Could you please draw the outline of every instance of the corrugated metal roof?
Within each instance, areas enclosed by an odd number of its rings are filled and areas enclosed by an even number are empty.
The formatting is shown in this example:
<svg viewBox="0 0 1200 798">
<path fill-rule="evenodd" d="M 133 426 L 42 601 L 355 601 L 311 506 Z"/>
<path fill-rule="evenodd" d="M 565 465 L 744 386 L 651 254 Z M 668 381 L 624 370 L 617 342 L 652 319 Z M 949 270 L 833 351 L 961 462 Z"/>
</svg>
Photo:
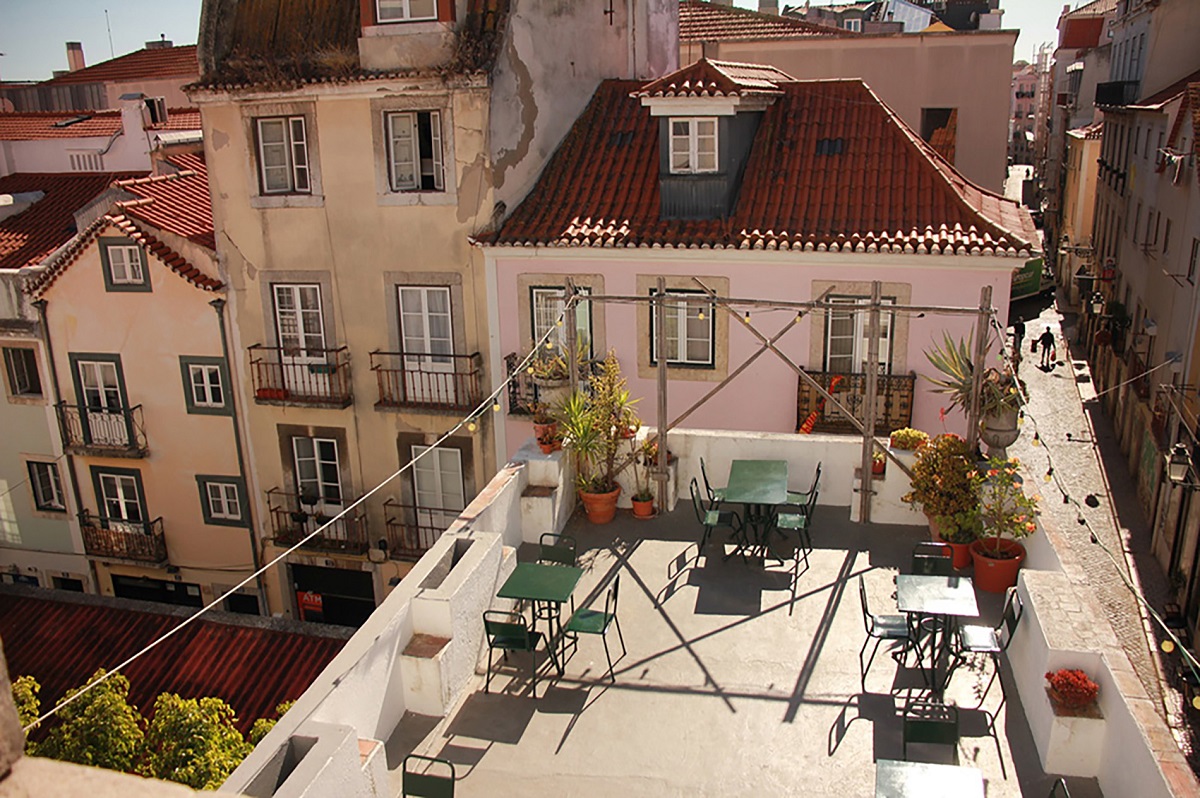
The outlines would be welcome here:
<svg viewBox="0 0 1200 798">
<path fill-rule="evenodd" d="M 346 640 L 284 632 L 203 620 L 193 623 L 130 665 L 124 672 L 131 682 L 130 702 L 144 712 L 150 711 L 155 697 L 162 692 L 177 693 L 186 698 L 217 696 L 230 704 L 237 713 L 238 727 L 245 733 L 258 717 L 273 716 L 275 705 L 298 697 L 342 648 Z M 47 709 L 69 689 L 83 684 L 98 668 L 115 666 L 180 622 L 181 617 L 70 601 L 0 594 L 0 633 L 11 676 L 32 675 L 41 683 L 43 708 Z"/>
</svg>

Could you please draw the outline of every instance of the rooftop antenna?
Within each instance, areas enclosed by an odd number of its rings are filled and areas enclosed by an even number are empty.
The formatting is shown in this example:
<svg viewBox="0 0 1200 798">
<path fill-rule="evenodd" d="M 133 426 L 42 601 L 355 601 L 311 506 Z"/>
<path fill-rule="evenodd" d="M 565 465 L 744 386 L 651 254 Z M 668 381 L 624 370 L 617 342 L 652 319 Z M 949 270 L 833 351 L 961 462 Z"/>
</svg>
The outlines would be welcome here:
<svg viewBox="0 0 1200 798">
<path fill-rule="evenodd" d="M 110 47 L 110 58 L 115 58 L 115 52 L 113 45 L 111 27 L 108 10 L 106 8 L 104 12 L 105 13 L 106 25 Z"/>
</svg>

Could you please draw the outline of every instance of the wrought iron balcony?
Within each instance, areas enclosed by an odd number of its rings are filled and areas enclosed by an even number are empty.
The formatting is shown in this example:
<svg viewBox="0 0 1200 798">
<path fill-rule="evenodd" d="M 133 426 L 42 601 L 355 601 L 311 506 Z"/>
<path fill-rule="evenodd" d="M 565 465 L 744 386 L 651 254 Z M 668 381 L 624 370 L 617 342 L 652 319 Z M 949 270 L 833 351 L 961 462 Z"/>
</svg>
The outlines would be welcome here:
<svg viewBox="0 0 1200 798">
<path fill-rule="evenodd" d="M 415 355 L 396 352 L 372 351 L 370 355 L 372 371 L 376 374 L 379 392 L 378 408 L 415 408 L 450 411 L 472 410 L 482 399 L 482 361 L 479 352 L 468 355 Z"/>
<path fill-rule="evenodd" d="M 517 353 L 511 353 L 504 358 L 507 377 L 510 383 L 508 392 L 508 414 L 513 415 L 530 415 L 530 405 L 538 402 L 553 401 L 553 397 L 547 394 L 548 388 L 540 384 L 527 372 L 518 372 L 517 367 L 525 357 Z M 581 374 L 597 374 L 602 362 L 593 359 L 580 369 Z M 583 379 L 581 375 L 581 387 L 583 387 Z"/>
<path fill-rule="evenodd" d="M 392 558 L 405 561 L 416 561 L 425 553 L 459 515 L 461 511 L 441 508 L 431 508 L 399 503 L 394 499 L 388 499 L 384 504 L 388 550 Z"/>
<path fill-rule="evenodd" d="M 86 512 L 80 514 L 80 522 L 85 551 L 91 557 L 119 559 L 147 563 L 160 564 L 167 562 L 167 552 L 161 517 L 148 521 L 133 521 L 103 517 Z"/>
<path fill-rule="evenodd" d="M 263 404 L 314 406 L 344 408 L 351 404 L 352 398 L 349 349 L 345 347 L 334 349 L 293 349 L 282 347 L 268 347 L 257 344 L 248 348 L 256 403 Z"/>
<path fill-rule="evenodd" d="M 916 377 L 914 373 L 907 374 L 879 374 L 877 380 L 876 431 L 879 435 L 910 426 Z M 857 433 L 854 424 L 801 377 L 798 390 L 797 430 L 801 428 L 813 417 L 812 432 Z M 866 375 L 811 371 L 807 373 L 827 390 L 861 422 L 866 390 Z"/>
<path fill-rule="evenodd" d="M 1112 81 L 1097 84 L 1095 96 L 1095 106 L 1122 106 L 1129 105 L 1136 101 L 1139 88 L 1139 81 Z"/>
<path fill-rule="evenodd" d="M 137 458 L 146 457 L 148 450 L 142 416 L 142 406 L 138 405 L 131 408 L 95 408 L 59 402 L 55 407 L 65 448 L 72 454 Z"/>
<path fill-rule="evenodd" d="M 301 496 L 275 488 L 267 491 L 268 505 L 274 538 L 279 545 L 292 546 L 317 530 L 322 530 L 303 544 L 302 548 L 315 550 L 365 554 L 370 545 L 366 516 L 356 509 L 329 523 L 341 510 L 335 510 L 329 500 L 302 503 Z M 354 499 L 342 495 L 340 502 L 350 504 Z"/>
</svg>

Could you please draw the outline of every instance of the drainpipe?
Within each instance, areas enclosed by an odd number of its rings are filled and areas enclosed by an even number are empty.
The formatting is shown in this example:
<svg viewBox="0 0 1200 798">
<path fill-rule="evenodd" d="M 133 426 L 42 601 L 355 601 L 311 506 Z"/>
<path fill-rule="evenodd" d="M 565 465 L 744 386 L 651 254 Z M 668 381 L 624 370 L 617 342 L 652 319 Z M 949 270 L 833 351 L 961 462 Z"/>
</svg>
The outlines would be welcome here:
<svg viewBox="0 0 1200 798">
<path fill-rule="evenodd" d="M 227 392 L 234 435 L 239 474 L 247 493 L 245 503 L 246 522 L 251 550 L 253 567 L 256 573 L 255 582 L 261 609 L 264 615 L 271 615 L 262 575 L 259 571 L 260 567 L 260 560 L 252 508 L 253 503 L 249 496 L 250 485 L 246 468 L 236 403 L 236 392 L 231 384 Z M 209 303 L 216 311 L 221 340 L 222 354 L 232 381 L 232 371 L 224 313 L 226 299 L 218 298 Z"/>
<path fill-rule="evenodd" d="M 55 406 L 63 401 L 58 373 L 51 340 L 47 317 L 48 300 L 43 298 L 32 302 L 38 313 L 42 341 L 45 348 L 54 396 L 52 400 Z M 60 416 L 56 415 L 60 420 L 60 444 L 64 452 L 70 486 L 75 504 L 77 523 L 83 510 L 82 502 L 73 455 L 67 452 L 65 437 L 62 433 Z M 87 560 L 94 587 L 98 595 L 102 593 L 95 563 L 86 553 L 86 548 L 84 554 Z"/>
</svg>

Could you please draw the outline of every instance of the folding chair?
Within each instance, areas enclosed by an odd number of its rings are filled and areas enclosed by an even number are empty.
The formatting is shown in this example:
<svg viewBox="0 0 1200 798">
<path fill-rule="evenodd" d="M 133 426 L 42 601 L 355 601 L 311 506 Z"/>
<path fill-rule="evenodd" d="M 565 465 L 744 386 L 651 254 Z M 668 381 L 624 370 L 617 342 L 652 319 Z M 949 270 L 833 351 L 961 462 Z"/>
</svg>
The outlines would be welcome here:
<svg viewBox="0 0 1200 798">
<path fill-rule="evenodd" d="M 957 763 L 957 753 L 959 737 L 959 716 L 957 707 L 933 701 L 913 700 L 905 705 L 902 716 L 903 734 L 903 757 L 907 762 L 908 756 L 907 752 L 909 743 L 941 745 L 950 746 L 954 753 L 954 763 Z"/>
<path fill-rule="evenodd" d="M 520 613 L 500 611 L 485 611 L 483 615 L 485 635 L 489 649 L 485 693 L 489 692 L 492 673 L 492 651 L 501 650 L 506 661 L 509 651 L 529 652 L 531 660 L 532 695 L 537 698 L 536 687 L 537 681 L 536 649 L 543 635 L 525 625 L 525 618 Z M 553 664 L 561 675 L 562 670 L 552 647 L 547 640 L 547 651 Z"/>
<path fill-rule="evenodd" d="M 456 774 L 453 763 L 446 760 L 411 754 L 404 758 L 402 778 L 402 796 L 417 798 L 454 798 Z M 423 763 L 426 767 L 420 771 L 414 770 L 409 763 Z M 435 773 L 430 770 L 431 765 L 437 770 L 448 769 L 448 773 Z"/>
<path fill-rule="evenodd" d="M 607 641 L 607 632 L 610 626 L 615 626 L 622 646 L 622 657 L 627 653 L 617 615 L 617 607 L 620 578 L 618 574 L 607 592 L 605 600 L 605 608 L 603 612 L 585 608 L 581 609 L 574 613 L 567 624 L 566 632 L 577 634 L 597 634 L 601 636 L 609 668 L 609 679 L 615 683 L 614 669 Z"/>
<path fill-rule="evenodd" d="M 916 544 L 912 552 L 911 569 L 913 575 L 953 576 L 955 572 L 953 565 L 953 551 L 948 544 L 927 541 Z"/>
<path fill-rule="evenodd" d="M 860 602 L 867 636 L 859 652 L 861 685 L 864 693 L 866 692 L 865 677 L 876 655 L 880 643 L 885 640 L 903 641 L 906 649 L 910 646 L 912 641 L 907 618 L 902 615 L 874 615 L 870 612 L 864 578 L 860 574 L 859 581 Z M 876 641 L 869 660 L 864 663 L 863 656 L 870 640 Z"/>
<path fill-rule="evenodd" d="M 699 543 L 699 553 L 703 553 L 704 547 L 714 529 L 720 527 L 727 527 L 736 533 L 740 532 L 741 524 L 740 516 L 734 511 L 722 511 L 715 509 L 706 509 L 700 497 L 698 483 L 694 476 L 689 484 L 693 506 L 698 520 L 705 528 Z"/>
</svg>

